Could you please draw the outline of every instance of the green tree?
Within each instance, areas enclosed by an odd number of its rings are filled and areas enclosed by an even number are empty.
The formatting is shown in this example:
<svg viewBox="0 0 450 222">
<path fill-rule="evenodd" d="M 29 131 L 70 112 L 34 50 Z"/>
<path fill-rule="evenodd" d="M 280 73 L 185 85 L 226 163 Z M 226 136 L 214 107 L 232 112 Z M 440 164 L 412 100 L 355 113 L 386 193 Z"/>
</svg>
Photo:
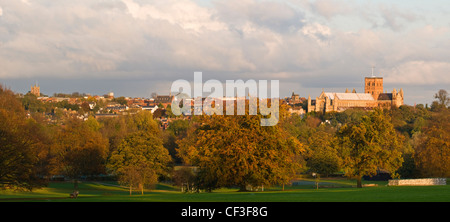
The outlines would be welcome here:
<svg viewBox="0 0 450 222">
<path fill-rule="evenodd" d="M 334 134 L 330 134 L 323 131 L 318 131 L 311 136 L 308 140 L 308 149 L 310 153 L 308 157 L 306 166 L 308 167 L 310 172 L 313 172 L 318 174 L 327 176 L 339 170 L 341 160 L 337 150 L 335 146 L 335 139 Z"/>
<path fill-rule="evenodd" d="M 126 99 L 124 98 L 126 97 L 118 97 L 111 100 L 118 103 L 121 105 L 127 105 L 128 103 Z"/>
<path fill-rule="evenodd" d="M 96 117 L 90 116 L 89 116 L 87 120 L 86 119 L 85 123 L 88 127 L 90 129 L 95 132 L 98 132 L 102 126 L 101 125 L 95 118 Z"/>
<path fill-rule="evenodd" d="M 139 186 L 143 195 L 143 190 L 146 185 L 151 185 L 156 183 L 159 176 L 164 174 L 168 171 L 171 160 L 167 150 L 163 146 L 162 139 L 156 134 L 142 131 L 138 131 L 126 136 L 119 146 L 117 150 L 113 152 L 110 158 L 108 166 L 111 169 L 119 176 L 119 182 L 130 187 L 130 195 L 133 187 Z"/>
<path fill-rule="evenodd" d="M 164 145 L 167 148 L 175 163 L 181 164 L 181 160 L 178 156 L 176 151 L 179 147 L 178 146 L 177 141 L 182 139 L 186 137 L 188 131 L 191 126 L 190 120 L 186 120 L 180 119 L 178 120 L 174 120 L 170 122 L 168 127 L 167 130 L 163 131 Z"/>
<path fill-rule="evenodd" d="M 40 113 L 45 112 L 50 110 L 49 106 L 43 103 L 42 101 L 38 100 L 36 95 L 30 93 L 26 93 L 21 100 L 21 101 L 25 109 L 31 112 L 38 112 Z"/>
<path fill-rule="evenodd" d="M 342 155 L 343 165 L 346 175 L 357 179 L 357 187 L 362 187 L 362 176 L 374 176 L 380 168 L 389 171 L 394 177 L 396 171 L 401 165 L 403 161 L 401 150 L 401 141 L 398 140 L 396 132 L 394 129 L 389 116 L 384 113 L 382 109 L 376 109 L 367 116 L 363 116 L 360 123 L 347 124 L 342 127 L 337 134 L 340 147 L 340 154 Z"/>
<path fill-rule="evenodd" d="M 109 149 L 109 151 L 110 155 L 113 151 L 117 150 L 117 148 L 123 139 L 127 134 L 129 131 L 127 124 L 126 117 L 128 116 L 118 116 L 120 117 L 112 118 L 107 118 L 99 119 L 98 122 L 101 126 L 99 130 L 104 137 L 108 139 Z"/>
<path fill-rule="evenodd" d="M 448 106 L 449 106 L 450 102 L 450 98 L 447 91 L 443 89 L 442 89 L 437 92 L 439 93 L 436 93 L 434 97 L 439 100 L 438 101 L 439 105 L 443 106 L 444 108 Z"/>
</svg>

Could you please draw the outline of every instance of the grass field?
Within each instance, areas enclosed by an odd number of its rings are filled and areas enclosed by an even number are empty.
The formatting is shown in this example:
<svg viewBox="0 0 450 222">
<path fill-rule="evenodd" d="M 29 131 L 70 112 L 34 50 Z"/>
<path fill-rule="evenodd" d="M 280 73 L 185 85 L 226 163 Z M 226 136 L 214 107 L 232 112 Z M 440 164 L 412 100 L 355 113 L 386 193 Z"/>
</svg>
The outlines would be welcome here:
<svg viewBox="0 0 450 222">
<path fill-rule="evenodd" d="M 182 193 L 179 188 L 165 184 L 158 184 L 155 189 L 144 191 L 144 195 L 137 191 L 130 196 L 127 188 L 117 186 L 114 182 L 80 182 L 79 187 L 80 194 L 77 199 L 70 199 L 69 195 L 73 190 L 73 184 L 69 182 L 56 182 L 50 183 L 48 187 L 34 190 L 30 192 L 5 190 L 0 192 L 0 202 L 450 202 L 450 185 L 440 186 L 386 186 L 387 182 L 378 182 L 366 181 L 366 183 L 376 183 L 378 186 L 359 188 L 355 188 L 355 181 L 339 179 L 341 180 L 321 180 L 319 189 L 315 188 L 314 181 L 304 180 L 298 182 L 291 186 L 286 186 L 284 191 L 279 187 L 273 187 L 267 188 L 262 192 L 237 192 L 237 189 L 226 188 L 213 191 L 212 193 Z"/>
</svg>

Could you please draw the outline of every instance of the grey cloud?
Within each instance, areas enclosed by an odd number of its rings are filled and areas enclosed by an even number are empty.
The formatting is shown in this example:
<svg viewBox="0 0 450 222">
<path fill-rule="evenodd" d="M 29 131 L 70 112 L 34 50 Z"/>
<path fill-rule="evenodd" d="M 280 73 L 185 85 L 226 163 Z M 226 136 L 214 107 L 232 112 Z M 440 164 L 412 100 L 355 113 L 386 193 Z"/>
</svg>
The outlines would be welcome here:
<svg viewBox="0 0 450 222">
<path fill-rule="evenodd" d="M 405 26 L 405 22 L 407 24 L 414 22 L 421 17 L 412 12 L 404 10 L 400 10 L 399 8 L 394 5 L 386 6 L 388 5 L 380 5 L 379 7 L 381 16 L 384 21 L 383 26 L 390 28 L 395 31 L 399 31 L 401 29 Z"/>
<path fill-rule="evenodd" d="M 282 2 L 259 1 L 253 0 L 221 0 L 213 2 L 216 10 L 217 10 L 217 16 L 220 20 L 225 22 L 230 25 L 231 28 L 239 30 L 250 22 L 257 26 L 268 28 L 274 31 L 279 32 L 296 31 L 304 25 L 305 16 L 303 12 L 293 8 L 290 6 Z"/>
</svg>

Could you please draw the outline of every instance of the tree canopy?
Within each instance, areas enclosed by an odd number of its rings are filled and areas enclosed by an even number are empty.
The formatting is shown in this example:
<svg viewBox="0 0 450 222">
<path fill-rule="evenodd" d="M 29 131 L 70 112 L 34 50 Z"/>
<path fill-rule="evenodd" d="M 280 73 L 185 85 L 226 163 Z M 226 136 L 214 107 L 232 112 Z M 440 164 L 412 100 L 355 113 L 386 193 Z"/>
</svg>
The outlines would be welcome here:
<svg viewBox="0 0 450 222">
<path fill-rule="evenodd" d="M 28 121 L 26 118 L 26 113 L 22 105 L 13 93 L 13 92 L 0 86 L 0 188 L 29 189 L 29 190 L 42 185 L 41 181 L 39 177 L 40 173 L 35 166 L 39 161 L 38 157 L 42 147 L 38 146 L 38 137 L 34 137 L 33 130 L 34 126 L 32 120 Z"/>
<path fill-rule="evenodd" d="M 120 143 L 109 159 L 108 168 L 112 169 L 114 174 L 119 175 L 119 182 L 130 187 L 130 195 L 133 187 L 140 187 L 142 193 L 145 186 L 154 184 L 158 181 L 158 177 L 168 172 L 172 160 L 167 149 L 163 145 L 163 141 L 158 127 L 156 121 L 153 120 L 150 113 L 144 113 L 133 116 L 130 120 L 130 124 L 135 127 L 135 131 L 128 133 Z"/>
<path fill-rule="evenodd" d="M 401 153 L 401 141 L 398 140 L 397 134 L 390 120 L 390 117 L 384 113 L 382 109 L 376 109 L 367 116 L 363 116 L 360 123 L 347 124 L 342 127 L 337 134 L 341 150 L 340 151 L 343 162 L 343 167 L 347 175 L 357 179 L 357 186 L 361 188 L 361 182 L 362 176 L 373 176 L 381 169 L 386 170 L 395 176 L 396 171 L 401 165 L 403 161 Z"/>
<path fill-rule="evenodd" d="M 299 168 L 301 155 L 304 150 L 302 144 L 297 140 L 285 132 L 278 126 L 271 126 L 261 127 L 260 124 L 259 116 L 244 115 L 238 116 L 223 116 L 214 115 L 210 116 L 202 116 L 198 127 L 194 130 L 189 132 L 187 137 L 179 141 L 179 153 L 182 158 L 187 164 L 191 164 L 198 167 L 199 182 L 198 186 L 203 189 L 211 190 L 218 187 L 229 186 L 238 186 L 241 190 L 245 190 L 248 185 L 256 187 L 256 186 L 276 184 L 287 184 Z"/>
</svg>

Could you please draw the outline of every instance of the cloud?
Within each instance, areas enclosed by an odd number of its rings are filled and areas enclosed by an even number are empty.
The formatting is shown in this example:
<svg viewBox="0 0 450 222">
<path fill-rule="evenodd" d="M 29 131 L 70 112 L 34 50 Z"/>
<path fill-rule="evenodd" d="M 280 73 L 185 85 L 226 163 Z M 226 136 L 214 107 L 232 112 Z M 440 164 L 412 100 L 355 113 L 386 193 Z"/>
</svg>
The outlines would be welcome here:
<svg viewBox="0 0 450 222">
<path fill-rule="evenodd" d="M 395 31 L 398 31 L 403 28 L 406 24 L 410 24 L 420 18 L 419 17 L 419 16 L 414 13 L 410 11 L 404 10 L 399 9 L 397 6 L 393 5 L 389 6 L 385 5 L 379 5 L 379 10 L 381 17 L 384 21 L 383 26 L 387 27 Z"/>
<path fill-rule="evenodd" d="M 149 19 L 161 20 L 169 22 L 171 24 L 177 25 L 186 30 L 193 30 L 198 32 L 204 29 L 217 31 L 225 28 L 226 26 L 212 17 L 212 13 L 210 9 L 199 6 L 192 1 L 184 0 L 171 0 L 162 2 L 158 1 L 153 1 L 145 2 L 145 4 L 140 4 L 132 0 L 123 0 L 123 1 L 132 17 L 138 19 L 144 20 Z"/>
<path fill-rule="evenodd" d="M 310 24 L 302 28 L 302 30 L 301 30 L 304 35 L 311 37 L 315 39 L 319 42 L 322 43 L 326 43 L 331 36 L 332 36 L 331 29 L 328 27 L 319 23 L 312 23 L 314 24 Z"/>
<path fill-rule="evenodd" d="M 344 1 L 332 0 L 317 0 L 312 2 L 308 2 L 309 6 L 313 12 L 314 12 L 328 19 L 330 19 L 336 16 L 348 13 L 352 13 L 356 11 L 354 11 L 354 6 Z"/>
<path fill-rule="evenodd" d="M 279 32 L 283 32 L 296 31 L 303 26 L 304 14 L 302 11 L 297 10 L 283 2 L 260 1 L 254 0 L 218 0 L 213 4 L 217 12 L 216 16 L 222 21 L 226 22 L 229 27 L 244 31 L 243 29 L 250 26 L 256 28 L 266 28 L 272 31 Z"/>
<path fill-rule="evenodd" d="M 42 78 L 55 79 L 113 79 L 138 82 L 143 79 L 162 88 L 170 86 L 160 86 L 181 78 L 191 80 L 194 71 L 202 71 L 207 79 L 280 79 L 288 84 L 305 88 L 341 87 L 350 88 L 360 85 L 363 77 L 370 74 L 371 66 L 375 65 L 389 84 L 401 83 L 431 86 L 440 82 L 439 78 L 448 83 L 444 70 L 448 68 L 450 28 L 436 23 L 422 24 L 421 20 L 424 14 L 398 5 L 362 3 L 355 1 L 302 1 L 215 0 L 203 6 L 192 0 L 145 1 L 139 0 L 114 0 L 108 1 L 96 0 L 62 1 L 43 0 L 39 1 L 5 1 L 0 4 L 0 79 Z"/>
<path fill-rule="evenodd" d="M 409 62 L 402 63 L 388 70 L 384 70 L 387 74 L 385 80 L 386 83 L 392 83 L 412 85 L 421 85 L 450 84 L 450 75 L 448 75 L 448 70 L 450 70 L 450 62 L 434 61 L 407 61 Z"/>
</svg>

